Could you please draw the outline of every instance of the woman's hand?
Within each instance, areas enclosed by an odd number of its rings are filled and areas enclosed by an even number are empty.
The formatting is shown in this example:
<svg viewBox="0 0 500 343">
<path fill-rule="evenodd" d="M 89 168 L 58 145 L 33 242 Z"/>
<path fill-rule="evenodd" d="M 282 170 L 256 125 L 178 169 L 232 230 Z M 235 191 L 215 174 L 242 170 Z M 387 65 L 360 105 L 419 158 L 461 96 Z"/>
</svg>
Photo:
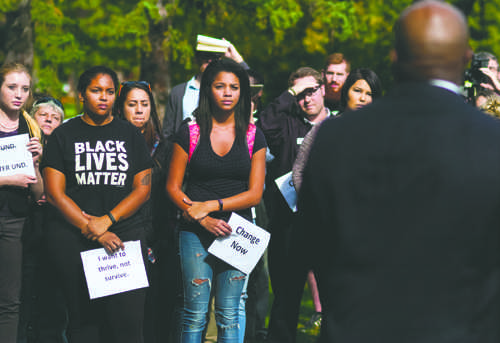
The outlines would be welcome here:
<svg viewBox="0 0 500 343">
<path fill-rule="evenodd" d="M 210 213 L 218 210 L 218 201 L 209 201 L 201 202 L 191 201 L 188 199 L 184 198 L 183 201 L 186 204 L 190 206 L 185 210 L 183 214 L 184 218 L 190 221 L 199 221 L 204 218 Z M 213 205 L 217 204 L 216 207 Z"/>
<path fill-rule="evenodd" d="M 207 216 L 198 222 L 207 230 L 216 236 L 229 236 L 232 232 L 232 230 L 228 223 L 221 219 L 216 219 L 209 216 Z"/>
<path fill-rule="evenodd" d="M 27 145 L 27 149 L 32 153 L 33 162 L 36 163 L 38 162 L 42 155 L 42 146 L 38 137 L 31 137 Z"/>
<path fill-rule="evenodd" d="M 97 241 L 104 247 L 107 252 L 111 254 L 115 253 L 121 249 L 122 250 L 124 249 L 124 245 L 120 238 L 115 234 L 111 232 L 108 231 L 103 234 L 97 238 Z"/>
<path fill-rule="evenodd" d="M 30 184 L 34 184 L 37 183 L 37 177 L 24 174 L 17 174 L 6 177 L 3 177 L 4 181 L 3 180 L 2 185 L 6 185 L 20 187 L 25 188 L 29 187 Z"/>
<path fill-rule="evenodd" d="M 37 204 L 40 206 L 47 202 L 46 195 L 44 194 L 43 193 L 41 197 L 37 202 Z"/>
<path fill-rule="evenodd" d="M 99 217 L 89 215 L 82 211 L 83 216 L 88 220 L 87 226 L 82 230 L 82 234 L 88 239 L 96 240 L 106 232 L 112 223 L 110 218 L 106 215 Z"/>
</svg>

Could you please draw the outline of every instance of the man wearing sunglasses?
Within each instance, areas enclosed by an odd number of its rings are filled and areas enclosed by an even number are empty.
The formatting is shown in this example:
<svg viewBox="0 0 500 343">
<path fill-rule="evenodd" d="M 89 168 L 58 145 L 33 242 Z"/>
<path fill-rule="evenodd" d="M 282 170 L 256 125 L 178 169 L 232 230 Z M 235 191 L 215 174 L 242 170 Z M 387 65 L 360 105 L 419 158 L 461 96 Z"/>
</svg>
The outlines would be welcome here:
<svg viewBox="0 0 500 343">
<path fill-rule="evenodd" d="M 330 111 L 324 106 L 325 91 L 322 73 L 308 67 L 301 67 L 290 75 L 288 84 L 289 88 L 285 91 L 262 111 L 257 124 L 263 130 L 271 153 L 274 157 L 268 166 L 264 199 L 269 220 L 269 229 L 271 233 L 271 238 L 268 251 L 269 269 L 274 300 L 269 327 L 269 342 L 293 342 L 297 324 L 298 310 L 297 301 L 299 302 L 305 279 L 305 273 L 296 273 L 297 279 L 291 284 L 285 271 L 288 267 L 290 253 L 287 243 L 289 241 L 291 224 L 295 217 L 295 213 L 291 210 L 277 186 L 274 180 L 290 173 L 303 139 L 310 129 L 330 115 Z"/>
</svg>

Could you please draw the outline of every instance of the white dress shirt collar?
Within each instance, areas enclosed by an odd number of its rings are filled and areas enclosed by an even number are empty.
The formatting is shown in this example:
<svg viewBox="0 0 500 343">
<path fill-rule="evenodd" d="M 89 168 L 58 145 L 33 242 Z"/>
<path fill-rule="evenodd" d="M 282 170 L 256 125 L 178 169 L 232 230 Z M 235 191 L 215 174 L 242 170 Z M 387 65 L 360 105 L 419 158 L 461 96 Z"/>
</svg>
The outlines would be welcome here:
<svg viewBox="0 0 500 343">
<path fill-rule="evenodd" d="M 456 94 L 460 94 L 460 87 L 457 85 L 449 81 L 445 80 L 437 79 L 432 79 L 434 80 L 430 80 L 430 84 L 434 86 L 446 89 Z"/>
</svg>

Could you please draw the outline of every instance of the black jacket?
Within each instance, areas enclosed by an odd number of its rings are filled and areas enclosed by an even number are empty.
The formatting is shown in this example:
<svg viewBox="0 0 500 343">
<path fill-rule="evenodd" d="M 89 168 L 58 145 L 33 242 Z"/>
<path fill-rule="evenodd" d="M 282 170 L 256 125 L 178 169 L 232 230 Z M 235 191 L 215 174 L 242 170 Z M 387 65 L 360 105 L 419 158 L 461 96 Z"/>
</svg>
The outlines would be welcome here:
<svg viewBox="0 0 500 343">
<path fill-rule="evenodd" d="M 299 198 L 299 212 L 295 239 L 298 262 L 290 261 L 291 266 L 306 260 L 317 272 L 323 312 L 321 342 L 352 343 L 376 342 L 395 343 L 437 343 L 460 342 L 492 343 L 500 340 L 500 121 L 465 104 L 463 98 L 448 90 L 425 83 L 399 84 L 394 91 L 364 108 L 324 122 L 319 129 L 305 170 Z"/>
<path fill-rule="evenodd" d="M 260 114 L 256 125 L 260 127 L 264 134 L 270 151 L 274 158 L 268 165 L 266 176 L 266 187 L 264 195 L 267 212 L 270 222 L 270 230 L 274 232 L 285 230 L 289 225 L 289 221 L 292 215 L 292 211 L 289 208 L 274 181 L 277 178 L 291 171 L 302 141 L 304 137 L 313 126 L 305 120 L 295 99 L 288 91 L 285 91 L 264 109 Z"/>
</svg>

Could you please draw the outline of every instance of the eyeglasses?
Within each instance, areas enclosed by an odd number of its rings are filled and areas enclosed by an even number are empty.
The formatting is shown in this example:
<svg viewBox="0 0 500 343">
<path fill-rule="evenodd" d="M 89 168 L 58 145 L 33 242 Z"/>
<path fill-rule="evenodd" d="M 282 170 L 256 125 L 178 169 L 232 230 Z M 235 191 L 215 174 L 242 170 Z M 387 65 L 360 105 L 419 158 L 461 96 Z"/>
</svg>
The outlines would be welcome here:
<svg viewBox="0 0 500 343">
<path fill-rule="evenodd" d="M 59 100 L 52 97 L 45 96 L 38 99 L 33 103 L 33 107 L 38 105 L 51 103 L 59 107 L 64 113 L 64 109 L 63 105 Z"/>
<path fill-rule="evenodd" d="M 150 84 L 146 81 L 125 81 L 121 83 L 121 86 L 119 92 L 118 91 L 118 96 L 120 96 L 122 88 L 125 86 L 131 88 L 135 87 L 133 86 L 141 85 L 148 88 L 150 92 L 152 92 Z"/>
<path fill-rule="evenodd" d="M 313 88 L 308 88 L 303 91 L 299 94 L 297 95 L 297 99 L 300 100 L 304 99 L 307 96 L 311 97 L 314 94 L 320 89 L 321 85 L 319 85 Z"/>
</svg>

